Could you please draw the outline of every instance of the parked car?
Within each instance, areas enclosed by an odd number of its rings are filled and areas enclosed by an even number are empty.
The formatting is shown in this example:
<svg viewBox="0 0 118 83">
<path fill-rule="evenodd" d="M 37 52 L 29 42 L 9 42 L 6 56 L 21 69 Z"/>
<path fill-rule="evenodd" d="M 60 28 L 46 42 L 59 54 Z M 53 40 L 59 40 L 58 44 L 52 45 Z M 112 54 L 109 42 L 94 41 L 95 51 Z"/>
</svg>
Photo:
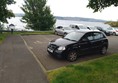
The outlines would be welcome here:
<svg viewBox="0 0 118 83">
<path fill-rule="evenodd" d="M 87 26 L 88 29 L 94 31 L 99 31 L 96 27 L 92 26 Z"/>
<path fill-rule="evenodd" d="M 59 26 L 54 29 L 55 34 L 64 36 L 73 31 L 75 31 L 70 27 L 65 27 Z"/>
<path fill-rule="evenodd" d="M 103 32 L 99 31 L 74 31 L 76 32 L 72 32 L 66 35 L 65 37 L 56 39 L 49 42 L 49 45 L 47 46 L 47 50 L 49 54 L 55 56 L 59 58 L 63 58 L 64 57 L 69 61 L 73 61 L 77 60 L 78 56 L 89 53 L 98 52 L 102 54 L 106 54 L 108 47 L 108 40 L 106 36 Z"/>
<path fill-rule="evenodd" d="M 71 24 L 68 26 L 75 30 L 80 31 L 89 31 L 89 29 L 87 28 L 88 27 L 82 24 Z"/>
<path fill-rule="evenodd" d="M 103 32 L 104 33 L 108 36 L 112 35 L 111 34 L 111 32 L 104 28 L 103 27 L 95 26 L 98 30 Z"/>
<path fill-rule="evenodd" d="M 113 28 L 114 30 L 114 35 L 118 35 L 118 28 Z"/>
<path fill-rule="evenodd" d="M 118 28 L 109 27 L 109 28 L 106 29 L 112 34 L 110 35 L 115 35 L 113 36 L 118 35 Z"/>
</svg>

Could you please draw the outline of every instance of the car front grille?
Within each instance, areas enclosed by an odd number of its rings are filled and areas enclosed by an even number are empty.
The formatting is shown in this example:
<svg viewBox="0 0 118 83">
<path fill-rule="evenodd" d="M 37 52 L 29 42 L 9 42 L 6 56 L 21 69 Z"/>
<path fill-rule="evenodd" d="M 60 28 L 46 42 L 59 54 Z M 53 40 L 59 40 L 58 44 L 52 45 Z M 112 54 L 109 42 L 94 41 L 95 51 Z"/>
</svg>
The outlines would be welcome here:
<svg viewBox="0 0 118 83">
<path fill-rule="evenodd" d="M 54 50 L 58 48 L 59 47 L 53 44 L 50 44 L 48 47 L 49 49 Z"/>
</svg>

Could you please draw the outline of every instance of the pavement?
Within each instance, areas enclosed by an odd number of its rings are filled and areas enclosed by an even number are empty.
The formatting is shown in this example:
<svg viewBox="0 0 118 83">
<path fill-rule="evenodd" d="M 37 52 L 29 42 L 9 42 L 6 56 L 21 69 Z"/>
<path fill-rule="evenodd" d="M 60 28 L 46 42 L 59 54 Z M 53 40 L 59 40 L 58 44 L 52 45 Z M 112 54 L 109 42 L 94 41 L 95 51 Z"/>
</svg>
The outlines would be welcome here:
<svg viewBox="0 0 118 83">
<path fill-rule="evenodd" d="M 23 40 L 20 36 L 10 36 L 3 42 L 4 43 L 0 45 L 0 83 L 49 83 L 47 79 L 47 77 L 45 73 L 42 69 L 41 67 L 34 57 L 27 48 Z"/>
</svg>

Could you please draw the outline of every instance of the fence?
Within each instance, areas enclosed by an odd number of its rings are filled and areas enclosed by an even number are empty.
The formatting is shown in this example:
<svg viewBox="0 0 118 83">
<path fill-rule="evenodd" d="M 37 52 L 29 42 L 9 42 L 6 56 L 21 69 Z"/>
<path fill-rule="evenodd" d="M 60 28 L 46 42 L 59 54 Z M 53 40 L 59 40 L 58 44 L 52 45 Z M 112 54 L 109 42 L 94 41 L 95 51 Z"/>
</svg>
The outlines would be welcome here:
<svg viewBox="0 0 118 83">
<path fill-rule="evenodd" d="M 10 32 L 12 35 L 14 31 L 13 30 L 13 29 L 9 30 L 0 30 L 1 35 L 3 32 Z"/>
</svg>

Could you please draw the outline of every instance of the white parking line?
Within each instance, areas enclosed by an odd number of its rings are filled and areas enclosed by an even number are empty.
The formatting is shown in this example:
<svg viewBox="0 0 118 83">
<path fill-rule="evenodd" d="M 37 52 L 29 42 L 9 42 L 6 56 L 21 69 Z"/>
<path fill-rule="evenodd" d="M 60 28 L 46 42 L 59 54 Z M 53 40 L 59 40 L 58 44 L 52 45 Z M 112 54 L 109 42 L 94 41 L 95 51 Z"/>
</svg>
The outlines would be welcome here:
<svg viewBox="0 0 118 83">
<path fill-rule="evenodd" d="M 35 41 L 34 44 L 38 44 L 43 42 L 38 41 Z"/>
<path fill-rule="evenodd" d="M 30 47 L 28 48 L 32 50 L 34 48 L 32 47 L 27 46 Z"/>
<path fill-rule="evenodd" d="M 47 42 L 36 41 L 32 43 L 36 44 L 40 44 L 47 43 Z"/>
<path fill-rule="evenodd" d="M 45 74 L 46 74 L 47 70 L 46 69 L 37 57 L 33 52 L 30 47 L 29 47 L 27 43 L 21 35 L 20 36 L 23 40 L 30 53 L 31 53 L 39 65 L 42 69 Z"/>
</svg>

